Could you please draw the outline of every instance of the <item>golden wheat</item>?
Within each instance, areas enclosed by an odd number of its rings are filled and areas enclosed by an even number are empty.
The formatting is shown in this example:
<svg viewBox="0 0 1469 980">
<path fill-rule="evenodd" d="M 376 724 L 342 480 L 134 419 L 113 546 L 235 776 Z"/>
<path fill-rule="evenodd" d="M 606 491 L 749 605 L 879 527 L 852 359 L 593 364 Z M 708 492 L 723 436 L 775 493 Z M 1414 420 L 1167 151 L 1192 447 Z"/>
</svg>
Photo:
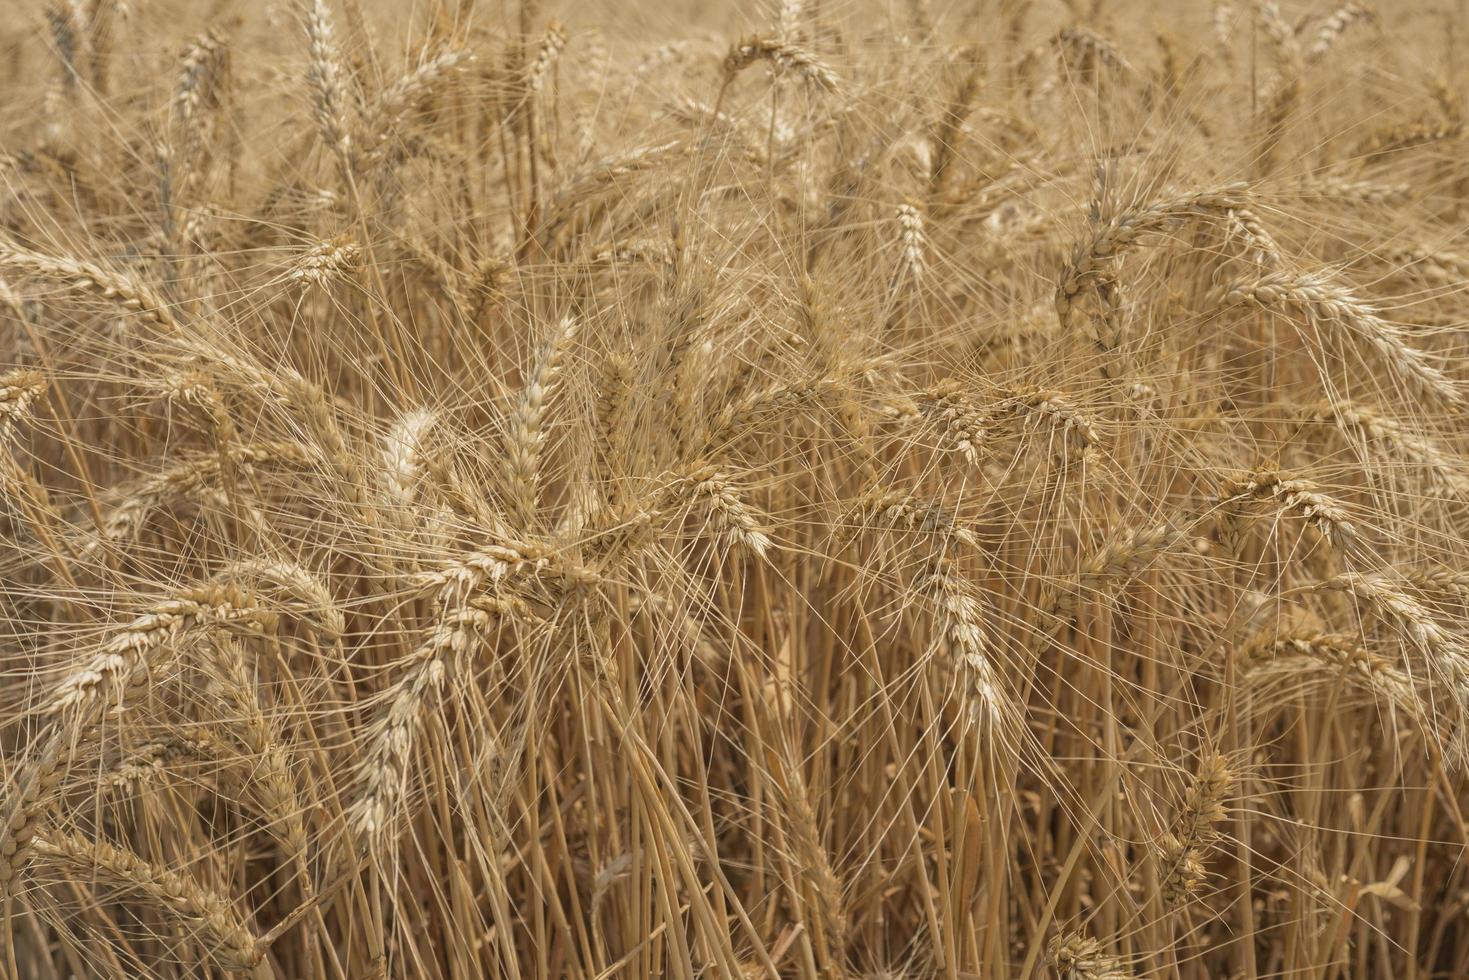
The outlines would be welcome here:
<svg viewBox="0 0 1469 980">
<path fill-rule="evenodd" d="M 1468 960 L 1461 814 L 1469 807 L 1469 364 L 1461 9 L 1284 0 L 931 3 L 610 4 L 24 0 L 0 27 L 7 68 L 0 127 L 0 977 L 513 978 L 966 978 L 1460 977 Z"/>
</svg>

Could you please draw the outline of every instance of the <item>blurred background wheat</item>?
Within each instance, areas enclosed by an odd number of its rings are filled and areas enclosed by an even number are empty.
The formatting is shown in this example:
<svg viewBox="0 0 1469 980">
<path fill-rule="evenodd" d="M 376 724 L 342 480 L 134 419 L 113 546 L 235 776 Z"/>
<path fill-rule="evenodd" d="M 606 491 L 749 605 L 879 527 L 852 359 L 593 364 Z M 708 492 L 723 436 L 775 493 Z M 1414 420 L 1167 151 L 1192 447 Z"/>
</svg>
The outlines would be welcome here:
<svg viewBox="0 0 1469 980">
<path fill-rule="evenodd" d="M 1469 546 L 1468 171 L 1464 125 L 1466 4 L 961 0 L 539 4 L 532 0 L 11 0 L 0 34 L 0 769 L 0 967 L 7 977 L 508 978 L 1441 978 L 1469 976 Z"/>
</svg>

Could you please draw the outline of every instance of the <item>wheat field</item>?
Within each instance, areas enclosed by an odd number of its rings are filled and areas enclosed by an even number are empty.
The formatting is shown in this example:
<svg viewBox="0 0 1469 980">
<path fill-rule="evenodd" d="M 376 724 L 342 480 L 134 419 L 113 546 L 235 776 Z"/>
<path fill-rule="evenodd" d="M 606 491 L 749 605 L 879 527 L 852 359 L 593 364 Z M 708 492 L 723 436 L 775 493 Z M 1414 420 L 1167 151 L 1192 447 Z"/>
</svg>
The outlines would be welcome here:
<svg viewBox="0 0 1469 980">
<path fill-rule="evenodd" d="M 1469 134 L 1465 131 L 1469 5 L 1301 0 L 776 0 L 767 4 L 476 0 L 8 0 L 0 32 L 0 973 L 10 980 L 106 978 L 799 978 L 805 980 L 1469 977 Z"/>
</svg>

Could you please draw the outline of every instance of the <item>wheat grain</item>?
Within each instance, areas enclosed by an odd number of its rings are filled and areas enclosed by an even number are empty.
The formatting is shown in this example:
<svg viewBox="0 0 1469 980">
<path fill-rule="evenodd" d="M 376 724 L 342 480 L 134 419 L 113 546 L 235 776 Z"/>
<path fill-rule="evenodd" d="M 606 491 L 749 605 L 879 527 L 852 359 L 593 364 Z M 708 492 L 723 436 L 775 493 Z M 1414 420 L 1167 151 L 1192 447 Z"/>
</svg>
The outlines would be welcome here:
<svg viewBox="0 0 1469 980">
<path fill-rule="evenodd" d="M 1440 492 L 1463 494 L 1469 491 L 1469 475 L 1462 460 L 1432 440 L 1411 432 L 1396 420 L 1389 418 L 1366 406 L 1343 401 L 1331 401 L 1308 410 L 1306 417 L 1333 423 L 1344 433 L 1360 440 L 1365 444 L 1379 446 L 1404 459 L 1419 464 L 1427 470 Z"/>
<path fill-rule="evenodd" d="M 1145 236 L 1163 231 L 1190 219 L 1213 216 L 1218 217 L 1247 208 L 1248 201 L 1243 184 L 1232 184 L 1216 190 L 1207 190 L 1122 210 L 1105 221 L 1094 211 L 1091 234 L 1076 244 L 1067 263 L 1062 268 L 1056 287 L 1056 313 L 1063 330 L 1072 326 L 1076 315 L 1075 307 L 1084 289 L 1106 286 L 1109 270 L 1121 253 L 1133 247 Z"/>
<path fill-rule="evenodd" d="M 958 452 L 972 465 L 978 465 L 982 458 L 987 437 L 985 426 L 985 414 L 961 389 L 958 383 L 947 380 L 919 394 L 917 400 L 923 415 L 934 423 L 941 431 L 948 447 Z"/>
<path fill-rule="evenodd" d="M 1451 693 L 1455 699 L 1463 699 L 1463 688 L 1469 663 L 1461 639 L 1443 626 L 1421 602 L 1404 588 L 1407 582 L 1385 573 L 1366 574 L 1348 571 L 1319 584 L 1318 588 L 1345 593 L 1366 606 L 1368 610 L 1381 616 L 1402 635 L 1409 645 L 1417 650 L 1452 683 Z"/>
<path fill-rule="evenodd" d="M 385 484 L 391 497 L 400 506 L 410 505 L 416 497 L 417 486 L 425 471 L 426 439 L 438 420 L 434 413 L 426 409 L 415 409 L 400 416 L 383 438 L 381 453 Z"/>
<path fill-rule="evenodd" d="M 900 230 L 900 237 L 903 273 L 911 281 L 916 283 L 922 280 L 926 264 L 927 243 L 922 215 L 914 205 L 906 203 L 898 206 L 897 217 Z"/>
<path fill-rule="evenodd" d="M 1059 432 L 1064 439 L 1074 440 L 1084 452 L 1090 452 L 1100 446 L 1101 438 L 1093 422 L 1064 395 L 1058 392 L 1042 389 L 1038 389 L 1013 396 L 1003 403 L 1003 409 L 1018 416 L 1028 416 Z"/>
<path fill-rule="evenodd" d="M 538 93 L 543 89 L 546 79 L 567 43 L 568 36 L 564 28 L 554 20 L 548 24 L 545 35 L 539 47 L 535 58 L 527 69 L 527 87 L 531 93 Z"/>
<path fill-rule="evenodd" d="M 1416 197 L 1418 192 L 1410 185 L 1372 181 L 1350 180 L 1323 174 L 1303 178 L 1295 185 L 1295 192 L 1305 201 L 1315 201 L 1360 202 L 1383 207 L 1399 206 L 1407 203 Z"/>
<path fill-rule="evenodd" d="M 1271 635 L 1252 642 L 1242 653 L 1246 678 L 1256 689 L 1275 683 L 1292 690 L 1297 689 L 1304 677 L 1326 668 L 1334 675 L 1347 677 L 1361 684 L 1382 703 L 1390 705 L 1411 718 L 1425 718 L 1428 714 L 1412 677 L 1387 659 L 1363 649 L 1355 640 L 1343 635 L 1313 631 Z"/>
<path fill-rule="evenodd" d="M 869 493 L 844 517 L 843 525 L 861 528 L 876 526 L 926 535 L 933 535 L 943 542 L 954 541 L 976 550 L 982 547 L 974 531 L 960 524 L 956 516 L 936 503 L 923 500 L 901 490 L 877 490 Z"/>
</svg>

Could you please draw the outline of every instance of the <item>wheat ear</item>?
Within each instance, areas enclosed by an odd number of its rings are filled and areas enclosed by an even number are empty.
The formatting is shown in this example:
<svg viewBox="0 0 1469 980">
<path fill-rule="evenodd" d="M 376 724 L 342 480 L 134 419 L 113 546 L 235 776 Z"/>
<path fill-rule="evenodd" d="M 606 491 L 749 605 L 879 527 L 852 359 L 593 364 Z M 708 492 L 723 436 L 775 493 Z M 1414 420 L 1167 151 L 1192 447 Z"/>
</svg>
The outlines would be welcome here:
<svg viewBox="0 0 1469 980">
<path fill-rule="evenodd" d="M 1219 837 L 1214 825 L 1225 819 L 1224 803 L 1236 778 L 1223 758 L 1212 754 L 1201 761 L 1191 781 L 1172 831 L 1164 836 L 1161 846 L 1164 873 L 1161 878 L 1162 897 L 1167 907 L 1174 908 L 1196 896 L 1204 883 L 1206 874 L 1203 862 L 1205 851 Z"/>
<path fill-rule="evenodd" d="M 543 427 L 546 407 L 556 389 L 566 356 L 576 336 L 577 320 L 566 316 L 546 344 L 525 382 L 519 399 L 508 420 L 505 441 L 504 481 L 513 511 L 523 527 L 529 527 L 538 509 L 544 437 Z"/>
<path fill-rule="evenodd" d="M 1432 363 L 1429 355 L 1407 343 L 1400 328 L 1378 316 L 1373 308 L 1323 273 L 1296 273 L 1280 271 L 1237 283 L 1226 291 L 1224 299 L 1227 304 L 1250 304 L 1265 310 L 1298 314 L 1313 328 L 1336 328 L 1368 345 L 1400 376 L 1424 390 L 1456 403 L 1462 400 L 1461 386 Z"/>
<path fill-rule="evenodd" d="M 35 842 L 37 857 L 68 880 L 97 882 L 119 892 L 143 896 L 185 928 L 200 943 L 213 963 L 223 971 L 237 973 L 254 971 L 264 958 L 265 946 L 246 926 L 228 899 L 205 889 L 186 874 L 148 862 L 136 854 L 101 840 L 85 840 L 74 834 L 49 831 Z"/>
<path fill-rule="evenodd" d="M 76 258 L 48 255 L 0 240 L 0 268 L 51 281 L 74 293 L 96 296 L 139 316 L 144 320 L 170 332 L 177 331 L 180 325 L 173 315 L 170 304 L 148 285 L 130 274 Z"/>
</svg>

